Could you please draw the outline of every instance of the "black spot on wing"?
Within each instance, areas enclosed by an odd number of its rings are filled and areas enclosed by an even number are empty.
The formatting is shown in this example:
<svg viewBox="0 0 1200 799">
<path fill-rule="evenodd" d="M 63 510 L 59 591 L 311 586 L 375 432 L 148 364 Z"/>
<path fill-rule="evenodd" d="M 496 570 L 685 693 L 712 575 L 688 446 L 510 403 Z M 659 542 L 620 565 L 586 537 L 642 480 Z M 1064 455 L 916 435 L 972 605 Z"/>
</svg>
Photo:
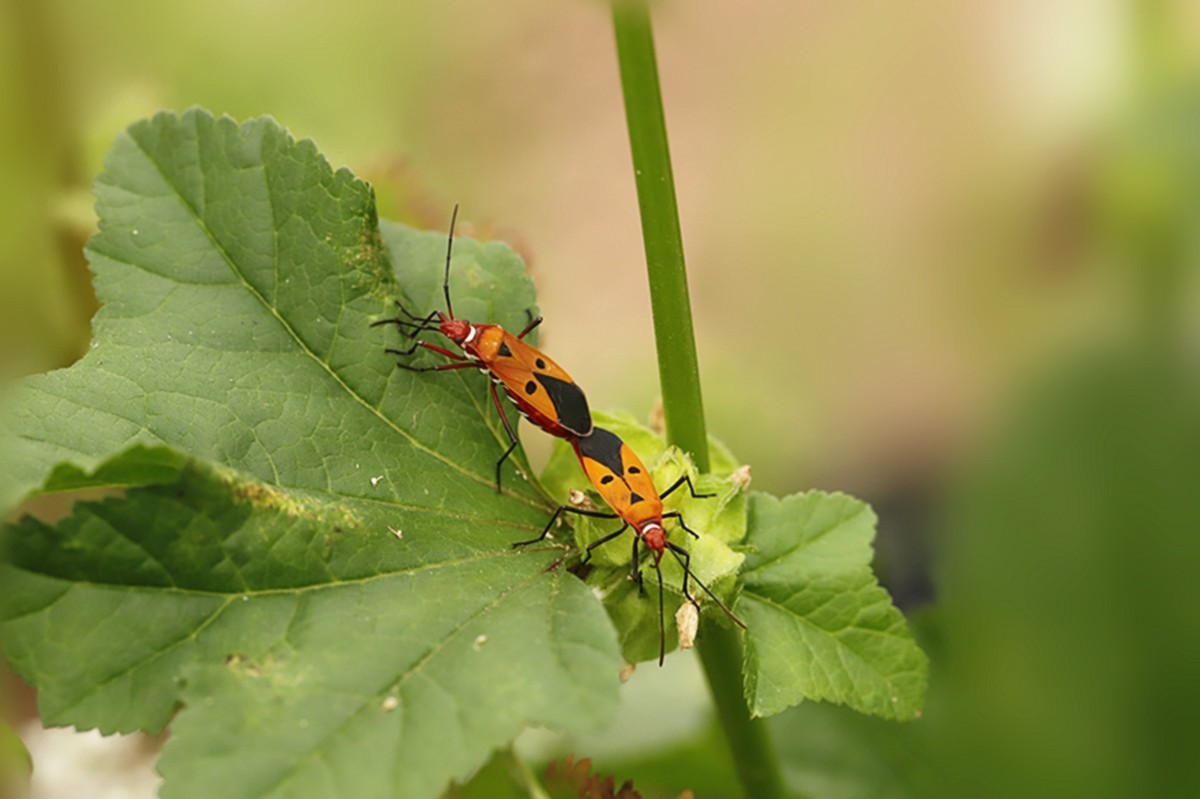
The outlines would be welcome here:
<svg viewBox="0 0 1200 799">
<path fill-rule="evenodd" d="M 557 414 L 559 424 L 576 435 L 582 437 L 589 436 L 594 430 L 586 398 L 581 389 L 574 383 L 561 380 L 546 374 L 536 373 L 535 378 L 546 390 Z"/>
<path fill-rule="evenodd" d="M 624 469 L 621 457 L 622 440 L 613 433 L 605 429 L 596 427 L 590 435 L 580 438 L 577 445 L 580 454 L 603 465 L 618 476 L 623 475 Z"/>
<path fill-rule="evenodd" d="M 525 384 L 524 389 L 527 394 L 532 395 L 536 392 L 538 387 L 536 381 L 530 380 Z"/>
<path fill-rule="evenodd" d="M 506 343 L 502 342 L 501 343 L 498 349 L 498 355 L 504 357 L 511 357 L 513 352 L 508 348 Z"/>
<path fill-rule="evenodd" d="M 643 501 L 643 497 L 635 492 L 632 492 L 629 501 L 631 505 Z"/>
<path fill-rule="evenodd" d="M 535 362 L 536 367 L 540 369 L 546 369 L 546 363 L 543 358 L 538 357 Z"/>
</svg>

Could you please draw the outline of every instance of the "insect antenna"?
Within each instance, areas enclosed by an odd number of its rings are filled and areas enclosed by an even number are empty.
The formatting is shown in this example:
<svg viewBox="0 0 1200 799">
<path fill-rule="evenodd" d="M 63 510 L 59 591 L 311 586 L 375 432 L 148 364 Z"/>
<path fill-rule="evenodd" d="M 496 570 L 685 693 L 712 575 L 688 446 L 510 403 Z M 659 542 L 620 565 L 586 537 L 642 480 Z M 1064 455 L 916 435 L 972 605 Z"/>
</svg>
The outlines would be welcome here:
<svg viewBox="0 0 1200 799">
<path fill-rule="evenodd" d="M 450 296 L 449 281 L 454 230 L 459 206 L 456 202 L 453 210 L 449 233 L 446 260 L 445 265 L 444 288 L 444 292 L 447 308 L 447 314 L 451 320 L 454 318 Z"/>
</svg>

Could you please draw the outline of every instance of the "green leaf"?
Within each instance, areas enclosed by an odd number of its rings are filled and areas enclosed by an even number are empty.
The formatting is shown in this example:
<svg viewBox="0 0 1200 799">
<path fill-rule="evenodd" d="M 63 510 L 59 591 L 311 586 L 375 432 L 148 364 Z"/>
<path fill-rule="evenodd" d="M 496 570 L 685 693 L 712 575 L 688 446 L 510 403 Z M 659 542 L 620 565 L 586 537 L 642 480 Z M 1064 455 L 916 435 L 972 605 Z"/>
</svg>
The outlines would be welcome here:
<svg viewBox="0 0 1200 799">
<path fill-rule="evenodd" d="M 612 633 L 602 611 L 582 584 L 559 570 L 547 574 L 543 559 L 511 551 L 500 529 L 466 535 L 453 519 L 434 516 L 397 537 L 373 503 L 282 491 L 192 462 L 171 483 L 130 489 L 125 497 L 78 504 L 68 518 L 53 528 L 27 516 L 9 532 L 9 563 L 0 566 L 0 577 L 10 589 L 0 604 L 0 625 L 12 665 L 39 684 L 42 712 L 49 723 L 95 726 L 106 732 L 161 728 L 183 702 L 160 764 L 169 795 L 269 796 L 280 795 L 429 796 L 451 776 L 466 773 L 529 720 L 561 727 L 602 720 L 614 699 Z"/>
<path fill-rule="evenodd" d="M 614 635 L 598 604 L 577 580 L 547 568 L 563 554 L 559 547 L 510 548 L 543 527 L 549 510 L 535 488 L 506 466 L 504 494 L 495 492 L 495 463 L 507 442 L 482 374 L 404 372 L 382 350 L 400 342 L 395 326 L 369 326 L 393 314 L 392 297 L 401 297 L 415 313 L 439 306 L 446 237 L 387 224 L 381 239 L 370 188 L 265 118 L 240 125 L 192 111 L 138 123 L 117 138 L 97 185 L 101 231 L 87 248 L 102 306 L 91 351 L 71 368 L 27 380 L 5 400 L 0 444 L 6 504 L 34 493 L 97 485 L 127 486 L 124 496 L 81 506 L 55 527 L 25 518 L 10 529 L 0 605 L 0 636 L 11 663 L 36 687 L 47 722 L 111 730 L 159 730 L 180 707 L 162 763 L 165 796 L 429 796 L 476 767 L 525 723 L 586 728 L 605 718 L 615 701 L 617 658 Z M 533 304 L 532 283 L 506 246 L 457 241 L 452 285 L 456 312 L 516 324 Z"/>
<path fill-rule="evenodd" d="M 751 495 L 747 544 L 754 548 L 741 574 L 746 585 L 735 609 L 749 627 L 746 637 L 746 696 L 754 715 L 771 715 L 809 698 L 846 704 L 858 711 L 901 721 L 918 717 L 927 684 L 928 661 L 913 640 L 904 619 L 870 571 L 871 547 L 876 519 L 869 506 L 848 496 L 814 491 L 779 499 L 763 494 Z"/>
</svg>

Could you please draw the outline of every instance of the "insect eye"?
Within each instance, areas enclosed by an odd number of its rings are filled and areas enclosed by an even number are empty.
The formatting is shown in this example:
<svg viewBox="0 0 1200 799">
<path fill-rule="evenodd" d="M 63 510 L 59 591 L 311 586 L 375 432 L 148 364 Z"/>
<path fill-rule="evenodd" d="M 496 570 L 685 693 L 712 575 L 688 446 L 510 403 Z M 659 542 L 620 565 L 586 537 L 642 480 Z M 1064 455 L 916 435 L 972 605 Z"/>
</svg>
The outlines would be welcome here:
<svg viewBox="0 0 1200 799">
<path fill-rule="evenodd" d="M 601 479 L 601 483 L 606 485 L 612 482 L 614 478 L 612 475 L 606 475 Z"/>
</svg>

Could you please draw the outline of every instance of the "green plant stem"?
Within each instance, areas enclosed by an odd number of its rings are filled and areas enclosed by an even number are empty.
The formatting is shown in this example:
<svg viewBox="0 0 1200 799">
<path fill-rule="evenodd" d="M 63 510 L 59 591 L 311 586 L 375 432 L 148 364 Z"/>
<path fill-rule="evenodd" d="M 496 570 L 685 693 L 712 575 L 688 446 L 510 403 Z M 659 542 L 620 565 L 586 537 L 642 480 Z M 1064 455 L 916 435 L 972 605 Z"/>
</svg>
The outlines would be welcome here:
<svg viewBox="0 0 1200 799">
<path fill-rule="evenodd" d="M 649 11 L 645 0 L 613 0 L 614 30 L 644 237 L 668 441 L 691 453 L 700 472 L 709 470 L 708 450 L 680 227 Z M 699 646 L 701 661 L 745 794 L 756 799 L 772 799 L 785 796 L 780 770 L 763 720 L 750 718 L 742 693 L 742 651 L 738 633 L 709 623 Z"/>
<path fill-rule="evenodd" d="M 614 0 L 613 11 L 616 44 L 634 167 L 648 271 L 667 440 L 690 453 L 701 473 L 709 470 L 708 450 L 681 234 L 650 19 L 645 0 Z"/>
<path fill-rule="evenodd" d="M 697 649 L 722 728 L 725 732 L 741 784 L 747 797 L 800 797 L 785 790 L 773 746 L 763 719 L 751 719 L 742 692 L 742 652 L 738 633 L 730 627 L 711 622 L 705 624 Z"/>
</svg>

